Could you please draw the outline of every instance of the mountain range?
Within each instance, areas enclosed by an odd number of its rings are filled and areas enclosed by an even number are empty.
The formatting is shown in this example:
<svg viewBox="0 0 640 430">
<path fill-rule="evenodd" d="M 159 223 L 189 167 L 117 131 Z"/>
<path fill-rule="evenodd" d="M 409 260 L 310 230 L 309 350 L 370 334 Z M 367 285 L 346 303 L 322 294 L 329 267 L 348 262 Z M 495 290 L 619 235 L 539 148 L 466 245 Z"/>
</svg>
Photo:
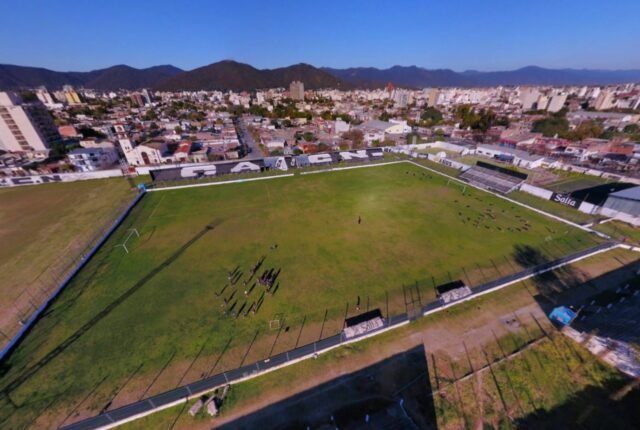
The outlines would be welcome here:
<svg viewBox="0 0 640 430">
<path fill-rule="evenodd" d="M 309 89 L 330 88 L 344 89 L 352 87 L 343 80 L 321 69 L 303 63 L 281 68 L 269 69 L 257 69 L 249 65 L 229 60 L 225 60 L 189 71 L 181 73 L 160 82 L 156 85 L 156 89 L 169 91 L 186 90 L 231 90 L 238 91 L 265 88 L 288 87 L 291 82 L 297 80 L 303 82 L 305 87 Z"/>
<path fill-rule="evenodd" d="M 530 66 L 510 71 L 483 72 L 471 70 L 459 72 L 448 69 L 430 69 L 414 66 L 395 66 L 385 69 L 366 67 L 341 69 L 329 68 L 318 68 L 304 63 L 273 69 L 257 69 L 250 65 L 229 60 L 225 60 L 189 71 L 185 71 L 170 65 L 156 66 L 144 69 L 137 69 L 124 64 L 88 72 L 59 72 L 41 68 L 10 65 L 0 65 L 0 89 L 34 88 L 42 85 L 54 90 L 67 84 L 79 87 L 107 90 L 149 88 L 166 91 L 193 90 L 232 90 L 236 91 L 280 87 L 287 87 L 292 80 L 302 81 L 307 89 L 330 88 L 344 89 L 361 88 L 379 88 L 391 83 L 399 87 L 413 88 L 436 87 L 481 87 L 501 85 L 564 85 L 613 84 L 633 82 L 640 82 L 640 70 L 547 69 L 535 66 Z"/>
<path fill-rule="evenodd" d="M 0 89 L 35 88 L 39 86 L 45 86 L 50 89 L 58 89 L 65 85 L 103 90 L 149 88 L 154 86 L 159 82 L 182 72 L 179 68 L 169 65 L 163 65 L 142 69 L 138 69 L 125 65 L 118 65 L 103 69 L 86 72 L 59 72 L 41 68 L 0 64 Z"/>
</svg>

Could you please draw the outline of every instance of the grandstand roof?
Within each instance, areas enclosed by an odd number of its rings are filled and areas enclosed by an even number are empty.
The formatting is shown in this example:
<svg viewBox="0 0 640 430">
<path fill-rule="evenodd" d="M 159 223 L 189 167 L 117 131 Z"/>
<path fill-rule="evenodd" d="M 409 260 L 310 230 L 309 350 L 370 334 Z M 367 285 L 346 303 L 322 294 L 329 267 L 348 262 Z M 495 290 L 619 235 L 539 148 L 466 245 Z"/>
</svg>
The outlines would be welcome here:
<svg viewBox="0 0 640 430">
<path fill-rule="evenodd" d="M 636 200 L 640 201 L 640 186 L 636 186 L 636 187 L 629 188 L 619 191 L 610 194 L 610 196 L 621 198 L 629 200 Z"/>
<path fill-rule="evenodd" d="M 478 145 L 479 149 L 480 148 L 512 155 L 524 160 L 529 161 L 535 161 L 545 158 L 541 155 L 529 154 L 528 152 L 504 146 L 487 144 Z"/>
</svg>

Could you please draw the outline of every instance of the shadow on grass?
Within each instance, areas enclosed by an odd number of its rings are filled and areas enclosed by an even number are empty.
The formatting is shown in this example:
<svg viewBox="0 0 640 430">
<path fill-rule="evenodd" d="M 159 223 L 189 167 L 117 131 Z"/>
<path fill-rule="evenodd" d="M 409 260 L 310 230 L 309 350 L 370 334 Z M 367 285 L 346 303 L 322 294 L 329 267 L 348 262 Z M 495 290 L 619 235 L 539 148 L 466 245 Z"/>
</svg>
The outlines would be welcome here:
<svg viewBox="0 0 640 430">
<path fill-rule="evenodd" d="M 634 387 L 629 380 L 618 379 L 605 381 L 601 386 L 589 386 L 574 395 L 567 401 L 549 410 L 540 409 L 514 421 L 515 427 L 523 429 L 609 429 L 640 429 L 640 389 L 636 382 Z"/>
<path fill-rule="evenodd" d="M 538 275 L 524 281 L 525 285 L 529 291 L 537 300 L 542 308 L 549 311 L 556 306 L 559 294 L 584 283 L 585 273 L 571 265 L 566 265 Z M 516 263 L 525 268 L 531 268 L 547 264 L 553 261 L 539 249 L 528 245 L 521 245 L 519 244 L 514 246 L 512 257 Z M 529 288 L 533 286 L 533 291 Z"/>
<path fill-rule="evenodd" d="M 333 428 L 348 429 L 365 428 L 395 428 L 410 429 L 437 428 L 435 408 L 431 394 L 430 380 L 424 347 L 420 345 L 350 374 L 339 377 L 235 420 L 217 428 L 224 429 L 289 429 L 320 428 L 329 425 Z M 368 414 L 370 420 L 369 424 L 365 425 L 365 418 Z M 233 401 L 234 391 L 233 387 L 229 399 Z"/>
<path fill-rule="evenodd" d="M 220 223 L 214 222 L 205 227 L 160 264 L 147 273 L 146 275 L 109 304 L 75 332 L 34 364 L 26 369 L 18 376 L 3 387 L 1 391 L 6 398 L 9 398 L 10 393 L 36 374 L 41 369 L 72 345 L 81 337 L 142 287 L 150 281 L 163 270 L 169 266 L 187 250 L 207 233 L 215 228 Z M 5 361 L 3 368 L 0 371 L 4 374 L 10 370 Z"/>
</svg>

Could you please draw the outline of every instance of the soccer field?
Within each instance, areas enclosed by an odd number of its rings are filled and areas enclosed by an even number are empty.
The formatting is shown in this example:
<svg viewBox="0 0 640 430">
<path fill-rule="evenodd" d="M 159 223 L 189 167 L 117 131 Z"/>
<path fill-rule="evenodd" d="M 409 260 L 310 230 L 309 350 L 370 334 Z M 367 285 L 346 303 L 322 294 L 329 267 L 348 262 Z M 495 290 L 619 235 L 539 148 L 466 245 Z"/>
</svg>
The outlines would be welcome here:
<svg viewBox="0 0 640 430">
<path fill-rule="evenodd" d="M 392 314 L 406 312 L 407 293 L 425 303 L 434 299 L 434 286 L 459 278 L 472 286 L 517 271 L 524 265 L 551 259 L 594 245 L 597 237 L 467 186 L 464 194 L 461 186 L 409 163 L 251 182 L 148 193 L 121 226 L 48 311 L 3 366 L 0 387 L 10 395 L 0 397 L 0 420 L 6 428 L 21 428 L 32 422 L 52 428 L 168 389 L 233 367 L 339 332 L 344 318 L 375 307 Z M 268 295 L 260 284 L 250 290 L 257 277 L 272 269 L 279 274 Z M 133 227 L 141 234 L 128 240 L 129 254 L 117 246 Z M 264 255 L 264 263 L 245 287 L 251 269 Z M 236 269 L 241 274 L 234 288 L 227 276 Z M 262 297 L 264 301 L 255 314 L 246 311 Z"/>
</svg>

